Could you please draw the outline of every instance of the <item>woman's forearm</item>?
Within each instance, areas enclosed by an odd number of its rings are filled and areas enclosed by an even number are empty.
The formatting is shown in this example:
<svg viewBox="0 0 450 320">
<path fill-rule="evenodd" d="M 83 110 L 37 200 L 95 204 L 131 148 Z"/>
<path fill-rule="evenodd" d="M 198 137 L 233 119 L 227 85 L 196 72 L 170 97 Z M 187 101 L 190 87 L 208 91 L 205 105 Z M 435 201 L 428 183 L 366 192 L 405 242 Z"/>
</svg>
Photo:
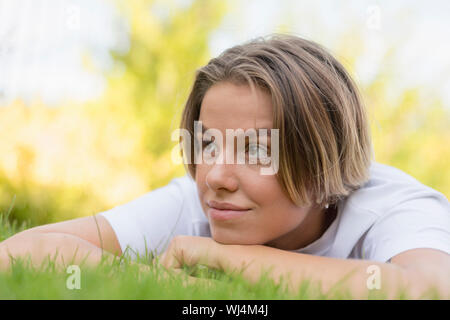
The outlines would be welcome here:
<svg viewBox="0 0 450 320">
<path fill-rule="evenodd" d="M 11 258 L 25 258 L 29 257 L 33 266 L 39 266 L 49 259 L 58 265 L 63 267 L 72 264 L 80 264 L 85 263 L 89 265 L 95 265 L 99 263 L 103 257 L 112 258 L 112 254 L 106 252 L 87 241 L 78 237 L 68 234 L 56 233 L 23 232 L 5 240 L 0 243 L 0 270 L 7 270 L 11 264 Z"/>
<path fill-rule="evenodd" d="M 259 245 L 257 246 L 228 246 L 232 251 L 228 256 L 233 257 L 228 265 L 222 267 L 226 270 L 243 270 L 242 275 L 250 281 L 257 281 L 264 271 L 270 271 L 269 276 L 277 283 L 281 277 L 287 280 L 288 289 L 296 292 L 303 280 L 309 280 L 317 285 L 324 295 L 329 292 L 332 296 L 334 292 L 343 292 L 342 289 L 347 290 L 351 297 L 357 299 L 367 299 L 370 293 L 383 293 L 385 298 L 392 299 L 398 299 L 403 288 L 409 298 L 418 299 L 428 288 L 428 284 L 419 277 L 399 266 L 395 265 L 364 260 L 331 258 L 285 251 Z M 379 287 L 376 286 L 376 279 L 372 278 L 379 276 Z"/>
</svg>

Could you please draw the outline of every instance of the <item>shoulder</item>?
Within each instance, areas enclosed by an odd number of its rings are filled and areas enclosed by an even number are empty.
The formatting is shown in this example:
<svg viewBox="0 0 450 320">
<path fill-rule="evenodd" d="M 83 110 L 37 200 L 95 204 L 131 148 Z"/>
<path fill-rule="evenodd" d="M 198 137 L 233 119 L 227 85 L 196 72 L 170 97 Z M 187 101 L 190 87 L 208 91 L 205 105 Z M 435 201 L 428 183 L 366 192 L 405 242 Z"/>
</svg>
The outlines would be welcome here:
<svg viewBox="0 0 450 320">
<path fill-rule="evenodd" d="M 148 192 L 141 196 L 129 202 L 100 213 L 104 217 L 106 218 L 113 229 L 121 246 L 122 252 L 128 247 L 132 248 L 132 252 L 137 252 L 144 253 L 148 250 L 156 250 L 160 253 L 165 244 L 173 237 L 179 235 L 208 235 L 208 230 L 207 219 L 202 215 L 202 211 L 198 197 L 196 185 L 191 177 L 185 174 L 185 176 L 174 178 L 166 185 Z"/>
<path fill-rule="evenodd" d="M 449 252 L 450 234 L 450 204 L 443 194 L 425 185 L 406 173 L 394 167 L 374 162 L 371 167 L 369 181 L 363 186 L 348 197 L 343 203 L 342 227 L 349 232 L 357 233 L 350 230 L 358 229 L 358 241 L 361 253 L 355 254 L 364 258 L 382 261 L 386 261 L 394 255 L 407 250 L 417 248 L 433 248 Z"/>
<path fill-rule="evenodd" d="M 200 220 L 204 220 L 203 210 L 200 203 L 198 191 L 196 183 L 194 179 L 188 174 L 184 175 L 184 176 L 172 179 L 169 185 L 173 185 L 176 186 L 177 190 L 179 196 L 182 196 L 184 206 L 190 210 L 192 214 L 194 220 L 198 219 Z"/>
<path fill-rule="evenodd" d="M 360 212 L 364 211 L 376 216 L 379 219 L 396 208 L 406 206 L 410 203 L 414 202 L 416 209 L 430 205 L 434 208 L 450 213 L 450 206 L 446 197 L 438 191 L 422 183 L 410 175 L 403 171 L 394 167 L 373 161 L 370 170 L 370 179 L 360 188 L 347 197 L 346 202 L 347 207 Z"/>
</svg>

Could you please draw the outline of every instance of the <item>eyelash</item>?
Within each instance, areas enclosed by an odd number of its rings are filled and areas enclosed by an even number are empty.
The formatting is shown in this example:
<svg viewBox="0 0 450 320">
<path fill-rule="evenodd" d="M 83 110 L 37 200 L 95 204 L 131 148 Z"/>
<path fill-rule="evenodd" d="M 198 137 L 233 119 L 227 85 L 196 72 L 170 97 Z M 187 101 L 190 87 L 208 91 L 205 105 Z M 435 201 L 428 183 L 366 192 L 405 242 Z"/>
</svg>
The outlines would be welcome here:
<svg viewBox="0 0 450 320">
<path fill-rule="evenodd" d="M 203 140 L 202 143 L 202 148 L 204 148 L 208 146 L 215 141 L 211 141 Z M 246 153 L 248 153 L 248 148 L 250 144 L 248 143 L 246 143 Z M 266 149 L 267 147 L 267 152 L 271 151 L 270 150 L 270 147 L 267 146 Z M 258 144 L 257 144 L 258 147 L 264 145 Z M 253 143 L 252 145 L 254 145 Z"/>
</svg>

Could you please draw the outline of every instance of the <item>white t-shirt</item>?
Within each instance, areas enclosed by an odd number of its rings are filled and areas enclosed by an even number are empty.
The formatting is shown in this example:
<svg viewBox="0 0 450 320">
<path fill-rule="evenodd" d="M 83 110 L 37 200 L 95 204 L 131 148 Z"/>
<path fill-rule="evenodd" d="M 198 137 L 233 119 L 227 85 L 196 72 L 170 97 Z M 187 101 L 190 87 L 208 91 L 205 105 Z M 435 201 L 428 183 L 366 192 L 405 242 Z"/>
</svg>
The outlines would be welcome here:
<svg viewBox="0 0 450 320">
<path fill-rule="evenodd" d="M 423 184 L 399 169 L 373 161 L 370 170 L 370 179 L 366 184 L 338 203 L 338 212 L 336 218 L 321 237 L 307 246 L 293 252 L 339 258 L 363 259 L 381 262 L 388 262 L 394 256 L 406 250 L 417 248 L 431 248 L 440 250 L 450 254 L 450 203 L 443 194 Z M 132 201 L 100 213 L 108 220 L 115 232 L 123 252 L 127 251 L 133 258 L 137 252 L 143 256 L 147 251 L 157 254 L 162 253 L 172 238 L 177 235 L 211 236 L 208 221 L 200 204 L 196 183 L 188 176 L 173 179 L 168 185 L 147 193 Z"/>
</svg>

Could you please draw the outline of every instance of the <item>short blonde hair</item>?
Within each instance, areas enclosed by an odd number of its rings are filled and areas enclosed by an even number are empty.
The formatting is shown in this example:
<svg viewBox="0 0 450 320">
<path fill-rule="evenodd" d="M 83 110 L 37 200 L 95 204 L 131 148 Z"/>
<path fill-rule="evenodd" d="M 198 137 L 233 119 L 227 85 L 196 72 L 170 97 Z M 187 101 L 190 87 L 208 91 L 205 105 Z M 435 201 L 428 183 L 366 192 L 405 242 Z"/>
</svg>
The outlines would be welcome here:
<svg viewBox="0 0 450 320">
<path fill-rule="evenodd" d="M 279 128 L 279 169 L 276 176 L 284 192 L 298 206 L 309 206 L 312 202 L 333 204 L 361 186 L 369 179 L 369 168 L 373 156 L 373 152 L 367 115 L 357 87 L 345 69 L 330 53 L 317 43 L 291 35 L 274 34 L 267 37 L 261 37 L 246 43 L 228 49 L 196 71 L 195 79 L 184 109 L 180 127 L 189 131 L 194 140 L 194 122 L 199 120 L 201 104 L 207 90 L 216 83 L 227 81 L 236 84 L 247 84 L 267 91 L 271 94 L 273 109 L 273 128 Z M 186 169 L 191 176 L 195 178 L 195 163 L 190 159 Z M 189 154 L 193 155 L 193 140 Z M 310 195 L 315 195 L 314 201 Z"/>
</svg>

